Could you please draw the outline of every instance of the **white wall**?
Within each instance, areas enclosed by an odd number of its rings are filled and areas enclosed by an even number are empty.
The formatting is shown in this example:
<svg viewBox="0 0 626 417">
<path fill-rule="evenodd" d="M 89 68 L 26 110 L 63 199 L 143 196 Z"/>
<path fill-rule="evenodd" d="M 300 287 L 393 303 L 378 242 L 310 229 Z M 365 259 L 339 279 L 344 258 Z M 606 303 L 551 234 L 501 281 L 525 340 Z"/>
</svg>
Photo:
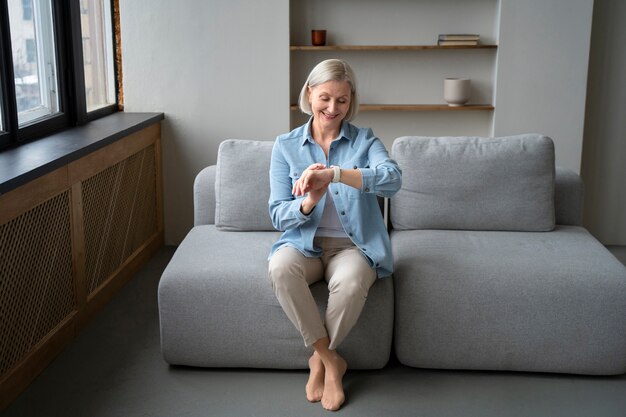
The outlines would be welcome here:
<svg viewBox="0 0 626 417">
<path fill-rule="evenodd" d="M 289 56 L 288 0 L 134 0 L 120 2 L 125 103 L 125 110 L 131 112 L 165 112 L 162 128 L 164 192 L 165 239 L 167 244 L 178 244 L 193 225 L 192 187 L 195 176 L 203 167 L 215 163 L 219 143 L 226 138 L 263 139 L 271 140 L 289 128 L 288 98 Z"/>
<path fill-rule="evenodd" d="M 555 141 L 556 164 L 580 172 L 582 149 L 588 60 L 593 6 L 593 0 L 501 0 L 501 7 L 494 123 L 494 136 L 500 136 L 528 132 L 542 133 L 551 137 Z"/>
<path fill-rule="evenodd" d="M 626 72 L 626 1 L 596 0 L 594 6 L 593 24 L 590 59 L 582 168 L 581 174 L 585 183 L 585 196 L 584 225 L 603 243 L 613 245 L 626 245 L 626 83 L 624 79 Z"/>
<path fill-rule="evenodd" d="M 127 111 L 157 111 L 166 113 L 163 125 L 163 152 L 166 244 L 178 244 L 193 225 L 192 179 L 204 166 L 215 163 L 218 144 L 225 138 L 271 139 L 289 129 L 290 52 L 289 0 L 180 0 L 134 0 L 120 2 L 121 11 L 125 107 Z M 407 134 L 426 135 L 460 135 L 464 133 L 502 135 L 533 131 L 548 134 L 555 140 L 558 164 L 579 172 L 581 159 L 588 53 L 593 0 L 500 0 L 494 8 L 495 22 L 486 29 L 487 38 L 498 34 L 497 67 L 490 72 L 495 73 L 495 115 L 463 115 L 451 126 L 448 116 L 440 114 L 370 114 L 356 122 L 362 124 L 371 122 L 380 134 L 388 136 L 387 145 L 400 125 L 405 126 Z M 384 35 L 404 13 L 388 14 L 387 21 L 376 20 L 367 29 Z M 419 0 L 424 7 L 464 6 L 466 2 L 459 0 Z M 377 7 L 385 2 L 358 0 L 359 7 Z M 413 7 L 414 0 L 395 0 L 403 7 Z M 373 43 L 380 35 L 376 34 L 360 43 Z M 490 5 L 494 0 L 474 0 L 479 5 Z M 435 61 L 441 61 L 445 54 L 439 54 Z M 421 82 L 417 71 L 416 83 Z"/>
</svg>

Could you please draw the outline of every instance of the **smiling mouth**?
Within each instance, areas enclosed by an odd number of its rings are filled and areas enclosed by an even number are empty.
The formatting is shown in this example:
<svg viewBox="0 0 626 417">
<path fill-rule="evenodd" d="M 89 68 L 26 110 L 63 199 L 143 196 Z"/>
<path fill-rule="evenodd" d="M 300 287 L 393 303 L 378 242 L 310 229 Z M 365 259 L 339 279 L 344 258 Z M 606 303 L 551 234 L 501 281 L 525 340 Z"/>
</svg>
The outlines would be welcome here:
<svg viewBox="0 0 626 417">
<path fill-rule="evenodd" d="M 323 116 L 327 119 L 333 119 L 337 117 L 339 115 L 337 114 L 333 115 L 329 114 L 326 113 L 322 111 L 323 112 L 321 112 Z"/>
</svg>

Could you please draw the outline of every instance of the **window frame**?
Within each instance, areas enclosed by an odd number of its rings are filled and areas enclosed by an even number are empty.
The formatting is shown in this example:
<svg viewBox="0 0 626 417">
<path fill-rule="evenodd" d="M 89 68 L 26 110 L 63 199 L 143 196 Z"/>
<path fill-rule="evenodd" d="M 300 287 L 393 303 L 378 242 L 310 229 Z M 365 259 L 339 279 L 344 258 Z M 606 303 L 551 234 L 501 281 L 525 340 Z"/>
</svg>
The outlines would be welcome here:
<svg viewBox="0 0 626 417">
<path fill-rule="evenodd" d="M 60 105 L 58 97 L 59 89 L 58 72 L 58 55 L 56 52 L 56 45 L 47 37 L 40 36 L 39 42 L 35 42 L 35 38 L 25 38 L 25 44 L 26 58 L 27 62 L 36 63 L 39 76 L 38 85 L 41 105 L 34 108 L 30 108 L 18 115 L 18 120 L 23 126 L 27 126 L 59 112 Z M 45 34 L 52 33 L 55 38 L 54 29 L 54 17 L 52 13 L 52 4 L 43 6 L 46 8 L 44 17 L 44 10 L 40 4 L 35 5 L 33 0 L 28 0 L 32 6 L 31 19 L 35 27 L 34 34 Z M 53 79 L 53 83 L 50 82 L 49 68 L 47 64 L 49 58 L 54 57 L 54 61 L 56 74 Z M 55 98 L 51 98 L 49 92 L 55 91 Z M 22 7 L 24 7 L 24 0 L 22 0 Z M 28 20 L 22 18 L 23 22 Z M 49 15 L 50 19 L 46 19 Z"/>
<path fill-rule="evenodd" d="M 8 0 L 0 0 L 0 45 L 2 52 L 0 56 L 0 103 L 2 114 L 2 130 L 0 130 L 0 150 L 26 143 L 69 128 L 87 123 L 118 111 L 119 96 L 118 81 L 118 66 L 114 64 L 115 103 L 87 112 L 82 43 L 80 0 L 51 0 L 54 33 L 56 41 L 54 46 L 57 61 L 59 112 L 28 124 L 19 127 L 16 99 L 8 8 Z M 115 15 L 112 14 L 110 23 L 115 60 L 115 47 L 117 43 L 115 27 Z M 104 0 L 110 2 L 112 12 L 114 9 L 114 0 Z"/>
<path fill-rule="evenodd" d="M 84 66 L 83 47 L 83 42 L 81 26 L 81 9 L 80 0 L 73 0 L 72 2 L 70 21 L 71 19 L 71 27 L 75 29 L 71 41 L 71 48 L 75 56 L 73 63 L 73 68 L 74 88 L 76 92 L 76 96 L 75 104 L 77 105 L 75 110 L 77 119 L 83 124 L 110 114 L 118 110 L 119 96 L 118 88 L 115 88 L 115 103 L 100 108 L 87 113 Z M 113 46 L 113 58 L 115 61 L 115 48 L 116 42 L 115 21 L 113 11 L 110 22 Z M 114 74 L 114 82 L 117 86 L 118 74 L 118 69 L 114 62 L 113 68 Z M 113 0 L 109 0 L 112 12 L 114 9 L 114 4 Z"/>
</svg>

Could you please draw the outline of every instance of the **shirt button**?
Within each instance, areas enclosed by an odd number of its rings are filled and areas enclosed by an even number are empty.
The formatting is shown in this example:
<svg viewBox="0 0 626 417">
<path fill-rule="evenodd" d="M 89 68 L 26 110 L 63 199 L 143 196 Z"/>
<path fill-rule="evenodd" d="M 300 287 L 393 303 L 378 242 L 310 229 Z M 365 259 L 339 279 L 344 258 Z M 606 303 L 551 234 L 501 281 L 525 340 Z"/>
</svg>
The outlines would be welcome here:
<svg viewBox="0 0 626 417">
<path fill-rule="evenodd" d="M 348 234 L 351 238 L 353 235 L 352 233 L 348 233 Z"/>
<path fill-rule="evenodd" d="M 353 167 L 353 169 L 357 169 L 358 168 L 355 164 Z"/>
<path fill-rule="evenodd" d="M 365 188 L 365 192 L 369 192 L 370 191 L 369 188 Z"/>
<path fill-rule="evenodd" d="M 341 215 L 345 215 L 345 211 L 343 211 L 342 210 Z"/>
<path fill-rule="evenodd" d="M 293 174 L 294 177 L 298 176 L 298 174 L 299 173 L 295 172 Z"/>
<path fill-rule="evenodd" d="M 362 248 L 363 252 L 364 251 L 368 250 L 366 248 Z"/>
<path fill-rule="evenodd" d="M 379 267 L 381 265 L 378 263 L 376 263 L 376 267 Z"/>
<path fill-rule="evenodd" d="M 335 191 L 334 194 L 337 195 L 338 195 L 338 191 Z"/>
</svg>

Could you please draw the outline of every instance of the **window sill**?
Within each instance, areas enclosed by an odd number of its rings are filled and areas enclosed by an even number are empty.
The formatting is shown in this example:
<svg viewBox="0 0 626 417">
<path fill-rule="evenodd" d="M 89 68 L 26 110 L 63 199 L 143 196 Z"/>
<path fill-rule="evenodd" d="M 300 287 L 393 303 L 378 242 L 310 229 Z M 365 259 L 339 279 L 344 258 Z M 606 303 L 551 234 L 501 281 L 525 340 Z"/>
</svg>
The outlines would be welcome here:
<svg viewBox="0 0 626 417">
<path fill-rule="evenodd" d="M 0 196 L 24 184 L 55 170 L 118 140 L 164 119 L 164 113 L 134 113 L 118 112 L 74 128 L 10 149 L 0 152 Z"/>
</svg>

